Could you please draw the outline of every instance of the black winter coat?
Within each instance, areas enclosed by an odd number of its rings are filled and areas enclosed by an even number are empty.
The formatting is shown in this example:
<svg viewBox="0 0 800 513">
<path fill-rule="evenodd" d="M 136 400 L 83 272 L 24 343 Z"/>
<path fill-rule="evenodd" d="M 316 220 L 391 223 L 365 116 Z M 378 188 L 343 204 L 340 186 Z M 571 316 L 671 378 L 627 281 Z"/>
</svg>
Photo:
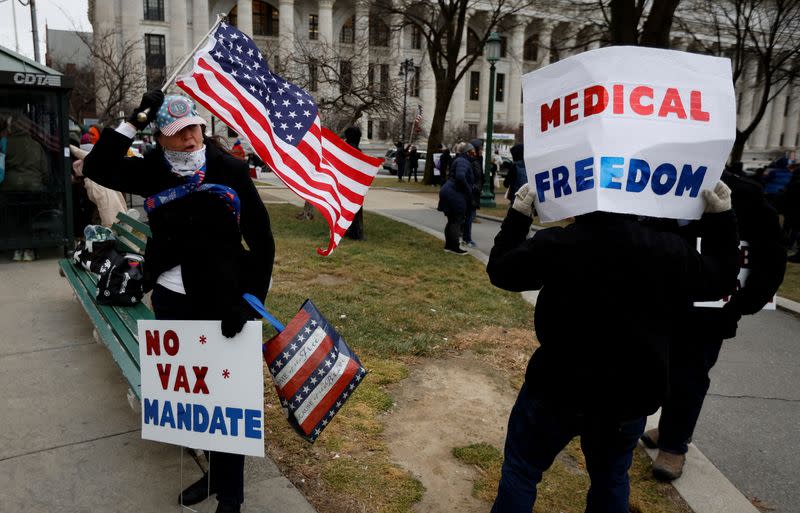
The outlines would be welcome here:
<svg viewBox="0 0 800 513">
<path fill-rule="evenodd" d="M 236 191 L 240 200 L 241 218 L 239 227 L 224 201 L 210 193 L 193 193 L 157 208 L 149 216 L 152 237 L 148 240 L 145 252 L 145 290 L 153 288 L 159 274 L 180 264 L 184 286 L 188 298 L 196 303 L 196 310 L 203 313 L 197 318 L 218 319 L 230 308 L 242 308 L 244 303 L 240 296 L 247 291 L 264 301 L 272 272 L 275 249 L 268 213 L 249 175 L 246 163 L 226 153 L 206 141 L 206 173 L 204 182 L 225 185 Z M 161 147 L 141 158 L 125 157 L 132 140 L 112 129 L 106 128 L 95 146 L 86 158 L 83 171 L 86 176 L 108 188 L 147 197 L 183 183 L 183 179 L 172 172 Z M 241 242 L 243 236 L 249 250 L 244 249 Z"/>
<path fill-rule="evenodd" d="M 466 154 L 458 154 L 450 165 L 449 177 L 440 190 L 439 195 L 439 199 L 438 210 L 443 212 L 449 216 L 453 215 L 466 217 L 467 212 L 470 207 L 472 199 L 472 191 L 474 183 L 472 172 L 472 162 Z"/>
<path fill-rule="evenodd" d="M 536 304 L 534 322 L 540 346 L 530 359 L 525 380 L 534 394 L 559 408 L 619 420 L 629 420 L 654 413 L 668 391 L 669 342 L 674 336 L 676 320 L 685 313 L 687 301 L 718 298 L 732 291 L 736 285 L 738 246 L 735 217 L 732 212 L 704 215 L 703 220 L 707 228 L 703 256 L 679 236 L 642 225 L 634 216 L 598 212 L 578 217 L 573 225 L 543 229 L 526 241 L 531 219 L 510 208 L 495 242 L 486 271 L 495 286 L 509 291 L 541 290 Z"/>
</svg>

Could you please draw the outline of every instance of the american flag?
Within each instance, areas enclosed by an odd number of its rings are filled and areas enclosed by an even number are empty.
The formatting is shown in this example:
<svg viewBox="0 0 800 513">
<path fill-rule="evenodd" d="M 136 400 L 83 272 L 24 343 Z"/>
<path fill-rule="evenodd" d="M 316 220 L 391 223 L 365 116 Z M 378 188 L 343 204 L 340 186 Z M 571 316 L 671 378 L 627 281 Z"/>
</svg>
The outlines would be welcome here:
<svg viewBox="0 0 800 513">
<path fill-rule="evenodd" d="M 247 138 L 256 153 L 292 191 L 315 206 L 328 223 L 331 233 L 327 249 L 318 248 L 319 254 L 328 255 L 337 245 L 363 203 L 365 195 L 379 169 L 382 159 L 368 156 L 353 148 L 331 131 L 322 127 L 315 102 L 307 92 L 272 72 L 262 54 L 250 37 L 222 21 L 195 55 L 192 73 L 177 79 L 177 85 L 238 133 Z"/>
<path fill-rule="evenodd" d="M 357 356 L 351 352 L 345 342 L 311 302 L 307 300 L 296 315 L 281 332 L 264 345 L 263 353 L 282 405 L 287 411 L 290 424 L 306 439 L 313 442 L 330 422 L 367 373 Z"/>
<path fill-rule="evenodd" d="M 421 130 L 421 125 L 423 118 L 423 110 L 422 105 L 418 105 L 418 110 L 414 120 L 414 133 L 420 132 Z"/>
</svg>

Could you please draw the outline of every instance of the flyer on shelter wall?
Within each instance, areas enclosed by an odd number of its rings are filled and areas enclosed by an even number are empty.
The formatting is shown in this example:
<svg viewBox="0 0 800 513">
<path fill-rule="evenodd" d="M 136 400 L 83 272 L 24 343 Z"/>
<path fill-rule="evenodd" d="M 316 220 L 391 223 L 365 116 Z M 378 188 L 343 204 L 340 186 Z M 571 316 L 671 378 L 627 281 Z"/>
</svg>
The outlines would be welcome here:
<svg viewBox="0 0 800 513">
<path fill-rule="evenodd" d="M 579 54 L 523 75 L 523 98 L 525 161 L 529 182 L 536 192 L 536 207 L 541 221 L 554 221 L 598 210 L 679 219 L 698 219 L 704 208 L 701 190 L 714 188 L 721 175 L 735 138 L 736 108 L 730 60 L 678 51 L 636 47 L 607 47 Z"/>
<path fill-rule="evenodd" d="M 138 325 L 141 379 L 142 415 L 142 438 L 195 448 L 264 457 L 264 403 L 262 341 L 262 322 L 248 321 L 240 333 L 231 339 L 222 335 L 219 321 L 191 321 L 139 320 Z"/>
</svg>

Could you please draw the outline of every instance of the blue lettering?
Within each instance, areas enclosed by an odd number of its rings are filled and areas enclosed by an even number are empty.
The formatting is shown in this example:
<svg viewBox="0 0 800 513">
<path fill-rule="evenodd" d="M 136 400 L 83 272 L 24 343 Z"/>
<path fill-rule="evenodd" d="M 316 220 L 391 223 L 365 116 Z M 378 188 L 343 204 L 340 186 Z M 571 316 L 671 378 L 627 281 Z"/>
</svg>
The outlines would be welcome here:
<svg viewBox="0 0 800 513">
<path fill-rule="evenodd" d="M 193 430 L 196 432 L 204 432 L 208 429 L 209 419 L 209 415 L 207 409 L 203 405 L 195 404 L 193 410 Z"/>
<path fill-rule="evenodd" d="M 238 432 L 239 428 L 238 426 L 239 422 L 243 417 L 243 412 L 241 408 L 232 408 L 228 407 L 225 411 L 226 416 L 230 419 L 230 432 L 231 436 L 238 436 Z"/>
<path fill-rule="evenodd" d="M 692 172 L 692 168 L 690 164 L 685 164 L 682 169 L 675 192 L 676 196 L 682 196 L 683 192 L 687 190 L 690 190 L 689 196 L 693 198 L 698 196 L 705 174 L 707 170 L 706 166 L 700 166 L 696 171 Z"/>
<path fill-rule="evenodd" d="M 665 163 L 658 166 L 653 173 L 651 182 L 651 186 L 654 193 L 658 195 L 663 195 L 669 192 L 674 185 L 677 179 L 677 171 L 674 165 L 669 163 Z M 666 181 L 662 181 L 662 177 L 666 177 Z"/>
<path fill-rule="evenodd" d="M 558 166 L 552 170 L 553 180 L 553 188 L 556 198 L 562 197 L 562 191 L 564 196 L 572 193 L 571 189 L 568 183 L 569 175 L 569 169 L 565 166 Z"/>
<path fill-rule="evenodd" d="M 538 173 L 534 176 L 539 203 L 545 202 L 545 191 L 550 190 L 550 185 L 548 179 L 548 171 Z"/>
<path fill-rule="evenodd" d="M 601 188 L 618 189 L 622 189 L 622 184 L 614 180 L 616 178 L 621 178 L 623 174 L 624 157 L 601 157 L 600 184 Z"/>
<path fill-rule="evenodd" d="M 244 423 L 245 427 L 245 437 L 260 439 L 261 437 L 261 412 L 257 410 L 247 409 L 245 412 L 245 419 Z"/>
<path fill-rule="evenodd" d="M 576 192 L 592 189 L 594 186 L 593 167 L 594 157 L 590 157 L 575 162 Z"/>
<path fill-rule="evenodd" d="M 144 423 L 148 424 L 152 423 L 154 425 L 158 425 L 158 410 L 159 412 L 158 400 L 151 400 L 145 397 L 144 402 Z"/>
<path fill-rule="evenodd" d="M 222 435 L 227 435 L 227 430 L 225 425 L 223 413 L 221 407 L 216 406 L 213 411 L 209 430 L 209 434 L 213 434 L 215 431 L 219 430 Z"/>
<path fill-rule="evenodd" d="M 650 167 L 647 161 L 639 159 L 631 159 L 629 166 L 628 176 L 627 180 L 626 191 L 638 193 L 644 190 L 650 178 Z"/>
<path fill-rule="evenodd" d="M 163 406 L 162 415 L 159 425 L 163 427 L 167 424 L 174 429 L 175 427 L 175 423 L 174 416 L 171 403 L 170 401 L 165 401 Z"/>
<path fill-rule="evenodd" d="M 180 429 L 192 430 L 191 416 L 192 406 L 191 404 L 177 403 L 177 428 Z"/>
</svg>

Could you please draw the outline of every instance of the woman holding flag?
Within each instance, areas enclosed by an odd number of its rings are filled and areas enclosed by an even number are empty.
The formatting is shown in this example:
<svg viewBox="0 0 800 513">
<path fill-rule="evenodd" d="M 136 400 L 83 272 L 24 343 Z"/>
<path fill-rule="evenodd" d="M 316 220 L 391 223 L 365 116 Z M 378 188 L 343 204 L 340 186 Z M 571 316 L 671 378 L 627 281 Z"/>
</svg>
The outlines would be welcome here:
<svg viewBox="0 0 800 513">
<path fill-rule="evenodd" d="M 231 155 L 212 139 L 203 135 L 205 121 L 197 115 L 193 101 L 182 95 L 166 96 L 157 90 L 145 93 L 138 108 L 116 130 L 106 128 L 84 164 L 84 175 L 110 189 L 144 196 L 152 234 L 145 251 L 145 288 L 152 291 L 152 306 L 157 319 L 182 320 L 221 320 L 221 334 L 229 338 L 240 332 L 245 322 L 256 317 L 241 295 L 249 292 L 264 301 L 270 281 L 275 251 L 268 213 L 249 175 L 247 164 Z M 243 499 L 244 455 L 215 452 L 207 453 L 212 471 L 179 494 L 179 504 L 195 504 L 216 493 L 218 501 L 217 513 L 239 512 Z M 155 122 L 156 149 L 142 158 L 125 156 L 137 131 L 143 129 L 151 122 Z M 242 237 L 248 246 L 246 251 L 242 244 Z"/>
</svg>

